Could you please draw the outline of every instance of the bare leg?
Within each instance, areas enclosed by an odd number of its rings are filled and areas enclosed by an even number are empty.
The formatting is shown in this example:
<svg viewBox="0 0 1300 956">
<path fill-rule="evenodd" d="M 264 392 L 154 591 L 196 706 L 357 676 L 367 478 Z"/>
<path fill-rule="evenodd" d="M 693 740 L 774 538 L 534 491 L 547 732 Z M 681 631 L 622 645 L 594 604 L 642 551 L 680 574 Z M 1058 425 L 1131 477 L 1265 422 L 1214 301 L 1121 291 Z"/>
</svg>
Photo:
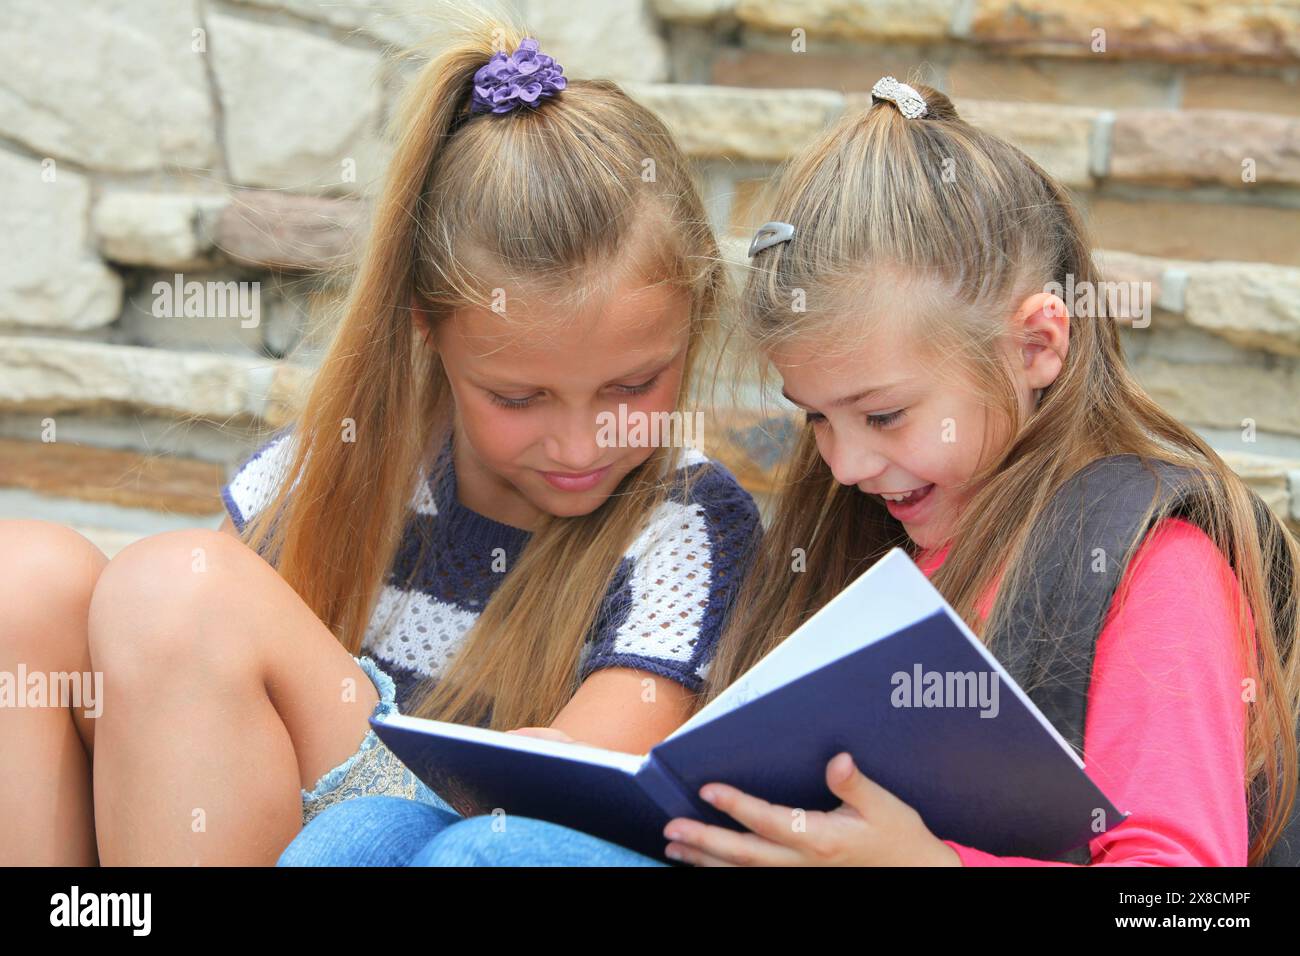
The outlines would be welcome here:
<svg viewBox="0 0 1300 956">
<path fill-rule="evenodd" d="M 319 777 L 357 750 L 379 698 L 373 684 L 339 642 L 268 563 L 233 537 L 214 530 L 165 532 L 127 546 L 104 570 L 93 596 L 88 620 L 93 664 L 104 671 L 104 705 L 94 772 L 95 808 L 99 853 L 104 865 L 272 864 L 301 828 L 301 788 L 311 789 Z"/>
<path fill-rule="evenodd" d="M 91 784 L 91 763 L 95 719 L 86 715 L 96 704 L 88 698 L 70 701 L 74 706 L 61 706 L 52 693 L 44 706 L 26 696 L 26 683 L 19 683 L 20 666 L 30 675 L 83 674 L 91 670 L 87 641 L 87 612 L 96 580 L 109 559 L 90 542 L 72 529 L 42 520 L 0 520 L 0 667 L 25 706 L 0 706 L 0 865 L 93 865 L 97 862 Z"/>
</svg>

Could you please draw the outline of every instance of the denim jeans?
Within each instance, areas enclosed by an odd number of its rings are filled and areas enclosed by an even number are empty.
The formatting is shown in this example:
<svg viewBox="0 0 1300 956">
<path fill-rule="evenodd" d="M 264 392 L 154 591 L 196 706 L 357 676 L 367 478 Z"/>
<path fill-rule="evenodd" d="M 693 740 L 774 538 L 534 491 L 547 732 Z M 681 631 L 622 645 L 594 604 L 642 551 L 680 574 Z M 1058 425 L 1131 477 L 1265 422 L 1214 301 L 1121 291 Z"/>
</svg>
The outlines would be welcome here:
<svg viewBox="0 0 1300 956">
<path fill-rule="evenodd" d="M 484 815 L 464 819 L 437 797 L 437 803 L 381 795 L 354 797 L 320 812 L 280 856 L 278 866 L 669 866 L 668 859 L 656 860 L 568 827 L 526 817 Z"/>
</svg>

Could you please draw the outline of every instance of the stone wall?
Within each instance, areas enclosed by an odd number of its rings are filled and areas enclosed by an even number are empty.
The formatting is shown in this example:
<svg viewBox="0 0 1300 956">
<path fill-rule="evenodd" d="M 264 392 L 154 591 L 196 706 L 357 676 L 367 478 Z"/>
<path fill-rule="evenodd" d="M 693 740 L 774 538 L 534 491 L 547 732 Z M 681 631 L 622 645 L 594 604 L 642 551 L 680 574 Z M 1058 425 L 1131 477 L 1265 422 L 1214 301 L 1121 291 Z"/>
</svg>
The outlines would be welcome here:
<svg viewBox="0 0 1300 956">
<path fill-rule="evenodd" d="M 0 516 L 33 515 L 74 523 L 111 552 L 136 536 L 169 527 L 219 522 L 219 484 L 266 428 L 283 422 L 319 358 L 366 227 L 368 198 L 386 160 L 385 122 L 414 60 L 399 60 L 392 51 L 439 36 L 427 3 L 408 0 L 82 0 L 6 0 L 0 42 Z M 886 72 L 945 89 L 964 116 L 1014 141 L 1069 186 L 1090 219 L 1106 278 L 1151 282 L 1157 307 L 1149 326 L 1123 330 L 1133 367 L 1155 398 L 1210 439 L 1283 515 L 1300 519 L 1300 4 L 1131 0 L 1064 4 L 1035 0 L 519 0 L 512 6 L 570 75 L 614 77 L 666 118 L 697 165 L 710 213 L 737 263 L 753 228 L 766 219 L 762 189 L 779 163 L 842 112 L 864 107 L 871 84 Z M 259 289 L 259 316 L 159 310 L 158 284 Z M 752 438 L 764 409 L 740 410 L 719 449 L 756 493 L 769 490 L 771 453 Z"/>
</svg>

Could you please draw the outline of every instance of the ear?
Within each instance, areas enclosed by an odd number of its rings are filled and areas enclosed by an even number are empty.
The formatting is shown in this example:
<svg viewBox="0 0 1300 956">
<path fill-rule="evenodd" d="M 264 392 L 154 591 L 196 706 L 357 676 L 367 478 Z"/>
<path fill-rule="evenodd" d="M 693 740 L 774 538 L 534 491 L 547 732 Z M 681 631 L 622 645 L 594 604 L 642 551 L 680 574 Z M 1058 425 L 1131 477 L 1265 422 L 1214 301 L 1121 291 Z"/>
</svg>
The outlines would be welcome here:
<svg viewBox="0 0 1300 956">
<path fill-rule="evenodd" d="M 1062 299 L 1052 293 L 1042 292 L 1030 296 L 1021 303 L 1012 318 L 1012 332 L 1018 336 L 1020 362 L 1027 385 L 1032 389 L 1038 390 L 1050 386 L 1060 374 L 1068 350 L 1070 316 Z"/>
<path fill-rule="evenodd" d="M 411 314 L 414 327 L 420 331 L 422 339 L 425 345 L 434 348 L 432 340 L 432 325 L 428 311 L 422 306 L 418 294 L 412 291 L 411 300 Z"/>
</svg>

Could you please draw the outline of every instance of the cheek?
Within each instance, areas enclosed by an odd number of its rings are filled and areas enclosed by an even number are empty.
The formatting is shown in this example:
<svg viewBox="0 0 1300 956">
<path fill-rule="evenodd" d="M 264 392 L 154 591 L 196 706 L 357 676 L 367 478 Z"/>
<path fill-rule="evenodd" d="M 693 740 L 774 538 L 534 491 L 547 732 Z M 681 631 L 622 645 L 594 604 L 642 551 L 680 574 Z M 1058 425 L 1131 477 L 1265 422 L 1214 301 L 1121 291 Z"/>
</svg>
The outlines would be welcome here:
<svg viewBox="0 0 1300 956">
<path fill-rule="evenodd" d="M 654 385 L 650 390 L 641 394 L 620 395 L 616 397 L 614 404 L 625 403 L 630 407 L 649 412 L 662 411 L 667 412 L 675 409 L 683 375 L 683 369 L 680 365 L 663 371 Z"/>
<path fill-rule="evenodd" d="M 978 435 L 963 418 L 951 413 L 931 413 L 913 421 L 908 428 L 899 450 L 900 459 L 907 464 L 915 477 L 930 481 L 942 487 L 960 483 L 966 470 L 966 457 L 971 449 L 978 451 Z"/>
<path fill-rule="evenodd" d="M 485 398 L 457 401 L 457 408 L 465 434 L 481 459 L 492 464 L 505 465 L 516 459 L 519 454 L 538 440 L 539 426 L 535 411 L 528 409 L 518 410 L 503 408 Z"/>
</svg>

